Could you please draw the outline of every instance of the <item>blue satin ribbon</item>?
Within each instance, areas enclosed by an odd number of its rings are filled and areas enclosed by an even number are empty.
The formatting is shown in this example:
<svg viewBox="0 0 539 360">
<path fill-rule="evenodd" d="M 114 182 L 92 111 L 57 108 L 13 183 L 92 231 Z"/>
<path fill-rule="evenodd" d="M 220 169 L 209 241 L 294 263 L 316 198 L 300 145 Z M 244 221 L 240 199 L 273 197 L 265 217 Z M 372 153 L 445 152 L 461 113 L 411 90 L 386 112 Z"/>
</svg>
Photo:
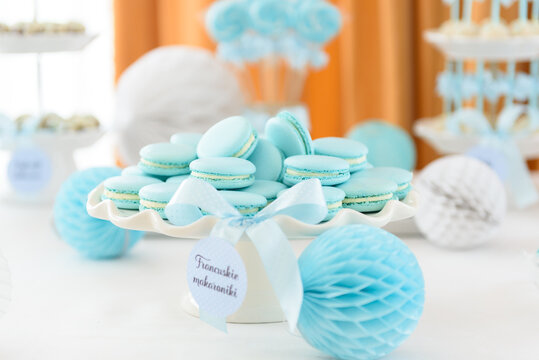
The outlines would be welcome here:
<svg viewBox="0 0 539 360">
<path fill-rule="evenodd" d="M 244 217 L 231 205 L 227 202 L 213 186 L 199 179 L 189 178 L 183 182 L 165 209 L 169 221 L 176 225 L 187 225 L 202 216 L 200 209 L 220 218 L 209 235 L 227 239 L 233 246 L 239 241 L 243 234 L 247 235 L 254 245 L 261 259 L 271 284 L 287 320 L 291 331 L 295 331 L 303 298 L 303 288 L 296 258 L 288 239 L 279 226 L 272 218 L 277 215 L 288 215 L 302 222 L 310 224 L 316 224 L 322 221 L 327 215 L 327 206 L 324 198 L 320 181 L 316 179 L 306 180 L 285 191 L 282 195 L 253 217 Z M 226 318 L 216 318 L 206 313 L 201 309 L 201 319 L 220 330 L 226 329 Z"/>
<path fill-rule="evenodd" d="M 539 201 L 539 194 L 534 184 L 525 160 L 522 155 L 516 143 L 518 139 L 529 135 L 533 131 L 539 129 L 539 113 L 536 109 L 522 105 L 513 105 L 505 108 L 498 117 L 494 130 L 482 112 L 472 109 L 462 109 L 449 116 L 446 121 L 446 126 L 448 130 L 456 134 L 461 134 L 460 125 L 467 125 L 477 134 L 481 136 L 480 146 L 485 149 L 491 149 L 496 153 L 500 154 L 505 162 L 506 176 L 505 182 L 515 204 L 520 209 Z M 511 132 L 518 118 L 527 113 L 529 121 L 526 127 L 516 132 Z"/>
</svg>

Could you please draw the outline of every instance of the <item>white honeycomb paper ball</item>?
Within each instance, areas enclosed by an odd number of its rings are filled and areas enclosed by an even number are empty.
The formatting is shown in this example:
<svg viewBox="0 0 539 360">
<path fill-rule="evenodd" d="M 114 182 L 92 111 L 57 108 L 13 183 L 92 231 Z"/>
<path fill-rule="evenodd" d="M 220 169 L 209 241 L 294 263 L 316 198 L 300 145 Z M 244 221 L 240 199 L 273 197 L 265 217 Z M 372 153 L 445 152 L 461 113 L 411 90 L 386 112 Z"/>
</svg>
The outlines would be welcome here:
<svg viewBox="0 0 539 360">
<path fill-rule="evenodd" d="M 128 68 L 119 79 L 116 95 L 116 111 L 115 128 L 118 138 L 118 150 L 122 161 L 128 164 L 137 164 L 139 157 L 139 150 L 148 143 L 168 142 L 171 135 L 178 132 L 203 132 L 215 123 L 229 116 L 241 114 L 244 108 L 245 99 L 238 81 L 233 72 L 210 52 L 203 49 L 186 46 L 167 46 L 148 52 Z"/>
<path fill-rule="evenodd" d="M 415 187 L 421 196 L 419 207 L 415 219 L 419 229 L 428 240 L 439 246 L 451 248 L 468 248 L 480 245 L 491 239 L 499 228 L 506 214 L 506 205 L 507 201 L 504 186 L 495 172 L 485 164 L 477 159 L 461 155 L 454 155 L 445 157 L 435 161 L 426 167 L 418 176 Z"/>
</svg>

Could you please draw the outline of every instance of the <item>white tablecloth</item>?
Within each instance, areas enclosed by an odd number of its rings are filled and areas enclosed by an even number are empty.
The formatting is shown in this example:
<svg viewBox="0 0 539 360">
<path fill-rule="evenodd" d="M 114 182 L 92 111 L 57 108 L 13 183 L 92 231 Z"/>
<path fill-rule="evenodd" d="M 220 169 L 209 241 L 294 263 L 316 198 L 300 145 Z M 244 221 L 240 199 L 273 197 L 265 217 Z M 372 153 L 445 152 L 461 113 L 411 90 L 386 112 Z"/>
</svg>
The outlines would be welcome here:
<svg viewBox="0 0 539 360">
<path fill-rule="evenodd" d="M 0 248 L 10 263 L 14 288 L 12 304 L 8 314 L 0 320 L 0 360 L 51 359 L 57 360 L 106 359 L 319 359 L 325 357 L 305 343 L 303 339 L 288 333 L 285 324 L 229 325 L 229 335 L 222 333 L 183 312 L 179 303 L 186 290 L 185 278 L 185 262 L 194 241 L 150 236 L 136 246 L 128 257 L 114 261 L 92 261 L 84 259 L 56 236 L 51 223 L 51 210 L 46 208 L 13 206 L 0 203 Z M 440 249 L 417 237 L 404 239 L 418 257 L 423 269 L 426 283 L 426 301 L 424 314 L 415 333 L 387 359 L 539 359 L 539 288 L 534 285 L 524 252 L 535 252 L 539 246 L 539 205 L 525 211 L 511 213 L 496 238 L 487 246 L 463 252 Z M 307 241 L 294 241 L 294 247 L 299 251 L 307 245 Z"/>
</svg>

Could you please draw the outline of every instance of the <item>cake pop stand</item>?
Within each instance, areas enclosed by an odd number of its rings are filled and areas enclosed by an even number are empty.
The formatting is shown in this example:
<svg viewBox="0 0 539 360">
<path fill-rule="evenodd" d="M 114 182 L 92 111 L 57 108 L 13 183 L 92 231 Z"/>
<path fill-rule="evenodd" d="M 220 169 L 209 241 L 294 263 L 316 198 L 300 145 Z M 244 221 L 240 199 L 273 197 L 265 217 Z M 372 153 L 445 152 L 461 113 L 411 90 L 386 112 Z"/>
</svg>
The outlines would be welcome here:
<svg viewBox="0 0 539 360">
<path fill-rule="evenodd" d="M 425 118 L 417 121 L 414 126 L 414 130 L 415 134 L 425 140 L 441 154 L 454 154 L 465 153 L 475 146 L 480 145 L 483 137 L 473 134 L 455 134 L 450 132 L 445 129 L 445 122 L 443 118 Z M 535 159 L 539 157 L 539 132 L 535 132 L 525 137 L 519 138 L 515 141 L 522 155 L 526 159 Z"/>
<path fill-rule="evenodd" d="M 489 61 L 525 61 L 539 56 L 539 36 L 513 36 L 505 38 L 483 38 L 476 36 L 452 36 L 441 33 L 436 30 L 429 30 L 424 33 L 424 38 L 445 54 L 449 58 L 455 60 L 475 59 Z"/>
<path fill-rule="evenodd" d="M 155 232 L 176 238 L 193 239 L 200 239 L 208 236 L 211 230 L 219 219 L 214 216 L 206 216 L 187 226 L 176 226 L 167 221 L 162 219 L 156 211 L 150 210 L 138 211 L 118 209 L 111 200 L 101 200 L 104 188 L 102 183 L 89 194 L 87 210 L 91 216 L 111 222 L 117 226 L 125 229 Z M 242 258 L 248 275 L 248 288 L 246 296 L 242 305 L 238 311 L 227 318 L 227 322 L 242 323 L 263 323 L 284 321 L 285 319 L 255 247 L 244 234 L 237 244 L 236 249 Z M 413 189 L 403 201 L 390 200 L 380 212 L 373 214 L 363 214 L 350 209 L 343 209 L 330 221 L 315 225 L 305 224 L 289 216 L 279 215 L 274 218 L 289 239 L 311 239 L 332 228 L 340 226 L 355 224 L 365 224 L 377 227 L 381 227 L 391 222 L 402 220 L 414 216 L 417 209 L 418 195 Z M 182 301 L 182 308 L 191 315 L 198 316 L 198 307 L 189 293 Z"/>
</svg>

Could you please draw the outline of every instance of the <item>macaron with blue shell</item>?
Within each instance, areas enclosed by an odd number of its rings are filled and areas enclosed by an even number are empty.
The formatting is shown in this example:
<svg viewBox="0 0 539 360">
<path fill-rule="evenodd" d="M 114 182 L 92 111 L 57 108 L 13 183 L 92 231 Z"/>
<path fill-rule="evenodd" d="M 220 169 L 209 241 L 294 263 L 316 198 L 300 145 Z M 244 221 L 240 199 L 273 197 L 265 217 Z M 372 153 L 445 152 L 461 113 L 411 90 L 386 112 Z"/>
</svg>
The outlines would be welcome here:
<svg viewBox="0 0 539 360">
<path fill-rule="evenodd" d="M 284 163 L 285 169 L 283 182 L 287 185 L 291 186 L 308 179 L 317 178 L 320 180 L 322 185 L 336 185 L 346 182 L 350 177 L 349 164 L 345 160 L 336 157 L 319 155 L 296 155 L 286 159 Z"/>
<path fill-rule="evenodd" d="M 343 208 L 342 203 L 346 195 L 344 191 L 335 187 L 327 186 L 323 186 L 322 189 L 325 200 L 328 208 L 328 212 L 326 217 L 323 221 L 329 221 Z"/>
<path fill-rule="evenodd" d="M 383 209 L 387 202 L 396 198 L 395 193 L 398 185 L 394 182 L 383 178 L 352 178 L 347 182 L 336 187 L 345 192 L 346 195 L 342 202 L 344 208 L 349 208 L 364 213 L 377 212 Z"/>
<path fill-rule="evenodd" d="M 171 136 L 170 141 L 173 144 L 187 145 L 192 146 L 196 149 L 200 140 L 202 136 L 203 135 L 199 133 L 187 132 L 183 132 L 181 133 L 177 133 Z"/>
<path fill-rule="evenodd" d="M 234 189 L 243 188 L 251 185 L 255 182 L 254 174 L 256 170 L 255 166 L 250 162 L 244 159 L 233 157 L 210 157 L 208 158 L 200 158 L 194 161 L 190 165 L 191 173 L 191 177 L 203 180 L 211 184 L 217 189 Z"/>
<path fill-rule="evenodd" d="M 325 138 L 320 138 L 313 141 L 315 154 L 320 155 L 332 156 L 341 158 L 348 162 L 350 166 L 350 172 L 352 173 L 361 170 L 367 166 L 367 156 L 368 150 L 366 146 L 361 143 L 354 140 L 344 138 L 332 137 L 323 137 Z"/>
<path fill-rule="evenodd" d="M 309 155 L 314 154 L 313 143 L 309 132 L 305 126 L 292 114 L 286 111 L 282 111 L 277 116 L 268 120 L 265 126 L 265 137 L 284 153 L 285 157 L 288 157 L 296 155 Z"/>
<path fill-rule="evenodd" d="M 370 169 L 366 169 L 362 171 L 354 173 L 352 176 L 353 179 L 360 178 L 380 178 L 390 180 L 398 185 L 395 194 L 398 198 L 400 200 L 404 199 L 411 189 L 411 182 L 413 177 L 412 173 L 406 170 L 400 168 L 394 167 L 375 167 Z"/>
<path fill-rule="evenodd" d="M 226 201 L 237 209 L 243 216 L 247 217 L 251 217 L 255 215 L 262 209 L 266 206 L 267 202 L 266 198 L 260 195 L 254 193 L 239 191 L 222 190 L 218 192 L 223 196 Z M 205 215 L 209 215 L 203 209 L 202 212 Z"/>
<path fill-rule="evenodd" d="M 287 186 L 282 183 L 274 181 L 264 180 L 256 180 L 253 184 L 240 190 L 243 191 L 257 194 L 265 197 L 268 202 L 268 204 L 275 200 L 280 192 L 287 189 Z"/>
<path fill-rule="evenodd" d="M 410 171 L 414 169 L 416 162 L 416 150 L 414 142 L 411 136 L 404 130 L 397 126 L 378 120 L 371 120 L 358 125 L 354 127 L 347 133 L 346 137 L 363 143 L 369 150 L 369 162 L 376 167 L 382 167 L 386 166 L 403 168 Z"/>
<path fill-rule="evenodd" d="M 190 177 L 190 175 L 179 175 L 177 176 L 173 176 L 166 179 L 166 182 L 169 183 L 181 184 L 182 182 Z"/>
<path fill-rule="evenodd" d="M 266 139 L 260 138 L 254 152 L 249 156 L 248 160 L 254 164 L 256 168 L 255 179 L 260 180 L 266 180 L 277 181 L 282 178 L 284 155 L 276 146 Z"/>
<path fill-rule="evenodd" d="M 143 171 L 137 166 L 131 166 L 124 168 L 121 173 L 122 176 L 147 176 L 156 178 L 160 180 L 164 181 L 168 178 L 165 176 L 154 175 L 146 173 Z"/>
<path fill-rule="evenodd" d="M 224 157 L 235 157 L 245 159 L 249 157 L 255 149 L 258 141 L 258 134 L 249 120 L 241 116 L 233 116 L 220 121 L 214 125 L 204 133 L 197 146 L 197 153 L 199 158 Z"/>
<path fill-rule="evenodd" d="M 127 176 L 118 176 L 112 177 L 104 181 L 104 190 L 102 196 L 102 200 L 112 200 L 118 209 L 139 209 L 140 200 L 139 193 L 140 189 L 147 185 L 161 183 L 163 182 L 153 177 L 141 176 L 125 175 Z"/>
<path fill-rule="evenodd" d="M 154 175 L 165 176 L 175 176 L 189 173 L 189 166 L 190 162 L 196 159 L 196 153 L 193 147 L 189 146 L 167 143 L 157 143 L 145 146 L 140 151 L 140 156 L 141 158 L 138 166 L 143 172 Z"/>
<path fill-rule="evenodd" d="M 139 210 L 142 211 L 150 209 L 158 212 L 160 216 L 164 219 L 166 219 L 165 210 L 164 212 L 166 206 L 181 184 L 177 183 L 157 183 L 155 184 L 147 185 L 140 189 L 139 193 L 140 201 Z"/>
</svg>

